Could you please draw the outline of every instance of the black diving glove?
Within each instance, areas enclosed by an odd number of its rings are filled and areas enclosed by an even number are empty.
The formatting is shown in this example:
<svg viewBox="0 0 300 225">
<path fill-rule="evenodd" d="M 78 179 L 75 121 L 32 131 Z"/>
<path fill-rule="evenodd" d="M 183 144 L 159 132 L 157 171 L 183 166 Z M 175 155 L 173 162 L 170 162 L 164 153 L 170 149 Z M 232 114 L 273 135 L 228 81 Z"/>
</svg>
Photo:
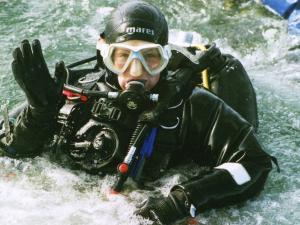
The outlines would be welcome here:
<svg viewBox="0 0 300 225">
<path fill-rule="evenodd" d="M 201 65 L 200 70 L 201 71 L 208 68 L 211 72 L 217 72 L 223 68 L 226 63 L 226 57 L 222 54 L 220 50 L 216 45 L 215 43 L 212 43 L 212 45 L 206 45 L 207 51 L 205 51 L 203 57 L 201 57 L 199 61 L 199 65 Z"/>
<path fill-rule="evenodd" d="M 176 99 L 185 99 L 190 95 L 196 84 L 201 83 L 199 73 L 204 70 L 208 68 L 212 71 L 216 71 L 222 68 L 226 64 L 226 59 L 221 53 L 214 43 L 210 46 L 206 46 L 209 48 L 205 51 L 197 50 L 193 53 L 183 50 L 186 56 L 184 65 L 168 74 L 167 75 L 166 79 L 161 82 L 159 90 L 159 101 L 154 109 L 148 112 L 145 112 L 140 115 L 140 121 L 157 125 L 162 114 L 168 108 L 172 101 Z"/>
<path fill-rule="evenodd" d="M 64 63 L 62 61 L 56 64 L 54 79 L 50 74 L 44 58 L 39 40 L 33 40 L 31 47 L 28 40 L 23 40 L 20 47 L 16 48 L 13 52 L 13 56 L 12 69 L 15 79 L 26 95 L 27 99 L 33 118 L 45 120 L 54 116 L 57 111 L 57 107 L 61 94 L 64 82 L 66 81 L 67 73 Z"/>
<path fill-rule="evenodd" d="M 200 72 L 204 70 L 209 68 L 213 72 L 218 72 L 225 65 L 226 61 L 226 57 L 222 54 L 220 50 L 214 42 L 210 45 L 205 45 L 206 50 L 205 51 L 194 48 L 196 47 L 189 48 L 185 48 L 176 46 L 172 46 L 173 49 L 172 54 L 168 67 L 170 70 L 174 71 L 180 68 L 188 66 L 188 67 L 192 67 L 195 71 Z"/>
<path fill-rule="evenodd" d="M 154 225 L 166 225 L 171 224 L 177 220 L 181 219 L 188 216 L 188 211 L 186 206 L 188 203 L 186 196 L 183 191 L 179 190 L 175 190 L 170 193 L 168 197 L 164 198 L 155 198 L 151 197 L 146 200 L 142 205 L 135 213 L 135 214 L 147 219 L 154 221 Z"/>
</svg>

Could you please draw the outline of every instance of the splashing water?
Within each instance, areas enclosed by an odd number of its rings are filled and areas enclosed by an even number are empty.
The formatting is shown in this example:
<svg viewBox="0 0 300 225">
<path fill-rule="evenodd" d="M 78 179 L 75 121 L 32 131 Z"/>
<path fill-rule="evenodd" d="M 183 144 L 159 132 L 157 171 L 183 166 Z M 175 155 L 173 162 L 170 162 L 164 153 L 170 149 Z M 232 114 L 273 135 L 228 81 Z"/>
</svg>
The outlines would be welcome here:
<svg viewBox="0 0 300 225">
<path fill-rule="evenodd" d="M 259 138 L 265 147 L 266 151 L 278 158 L 282 172 L 278 173 L 272 171 L 262 194 L 254 199 L 238 205 L 215 210 L 209 210 L 196 218 L 204 224 L 225 225 L 260 224 L 265 225 L 278 224 L 291 225 L 298 224 L 300 219 L 300 180 L 299 176 L 300 142 L 300 49 L 293 46 L 299 46 L 300 38 L 286 35 L 287 25 L 285 21 L 267 11 L 255 1 L 180 0 L 160 1 L 151 0 L 166 14 L 171 29 L 196 32 L 200 41 L 207 43 L 216 42 L 223 52 L 232 54 L 242 61 L 246 68 L 257 92 L 260 122 Z M 198 169 L 194 164 L 171 171 L 155 183 L 155 192 L 136 190 L 133 182 L 126 184 L 127 190 L 123 195 L 111 196 L 108 192 L 115 178 L 111 176 L 100 177 L 87 174 L 82 171 L 72 171 L 50 161 L 47 155 L 30 159 L 12 159 L 5 157 L 0 158 L 0 224 L 21 225 L 58 225 L 151 224 L 132 215 L 137 204 L 149 196 L 159 192 L 167 195 L 170 188 L 175 184 L 184 180 Z M 103 28 L 105 18 L 120 1 L 106 0 L 63 1 L 59 0 L 49 1 L 19 0 L 9 1 L 1 0 L 0 5 L 0 81 L 1 103 L 8 101 L 11 108 L 25 99 L 24 95 L 13 79 L 10 67 L 12 50 L 25 38 L 32 40 L 36 38 L 41 40 L 46 60 L 51 71 L 57 61 L 63 59 L 67 64 L 94 55 L 97 37 Z"/>
</svg>

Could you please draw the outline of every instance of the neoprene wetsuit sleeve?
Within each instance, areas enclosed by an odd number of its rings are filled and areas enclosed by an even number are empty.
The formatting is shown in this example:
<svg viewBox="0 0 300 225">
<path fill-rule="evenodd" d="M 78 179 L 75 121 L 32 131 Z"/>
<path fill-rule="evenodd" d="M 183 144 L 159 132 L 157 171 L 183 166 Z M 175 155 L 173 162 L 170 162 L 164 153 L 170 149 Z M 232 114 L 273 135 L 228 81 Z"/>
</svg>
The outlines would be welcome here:
<svg viewBox="0 0 300 225">
<path fill-rule="evenodd" d="M 268 154 L 264 152 L 257 140 L 251 126 L 237 113 L 228 106 L 221 100 L 204 90 L 199 90 L 193 93 L 190 103 L 190 112 L 191 122 L 190 126 L 188 144 L 184 149 L 192 149 L 193 155 L 198 158 L 198 162 L 203 165 L 209 166 L 211 169 L 188 181 L 174 187 L 172 191 L 179 189 L 183 189 L 188 197 L 189 202 L 195 206 L 200 212 L 207 209 L 224 206 L 243 201 L 252 197 L 262 190 L 269 171 L 272 169 L 271 158 Z"/>
<path fill-rule="evenodd" d="M 12 141 L 9 143 L 5 143 L 4 139 L 2 140 L 1 146 L 7 155 L 11 157 L 29 157 L 37 155 L 43 151 L 43 146 L 48 138 L 53 134 L 56 124 L 54 117 L 55 116 L 45 113 L 44 112 L 45 116 L 41 117 L 32 117 L 30 108 L 28 105 L 20 114 L 17 118 L 13 130 Z"/>
<path fill-rule="evenodd" d="M 246 71 L 240 61 L 232 56 L 228 54 L 224 54 L 223 57 L 225 59 L 225 63 L 217 70 L 210 70 L 211 91 L 215 94 L 241 115 L 256 129 L 258 128 L 258 122 L 257 107 L 256 94 L 249 77 Z"/>
</svg>

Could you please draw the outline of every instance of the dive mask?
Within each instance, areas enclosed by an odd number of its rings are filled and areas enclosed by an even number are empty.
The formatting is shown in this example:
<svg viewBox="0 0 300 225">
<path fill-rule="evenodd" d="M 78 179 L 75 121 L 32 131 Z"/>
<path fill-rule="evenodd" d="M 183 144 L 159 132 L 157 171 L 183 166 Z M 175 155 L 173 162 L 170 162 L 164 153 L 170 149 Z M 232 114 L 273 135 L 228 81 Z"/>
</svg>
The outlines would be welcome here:
<svg viewBox="0 0 300 225">
<path fill-rule="evenodd" d="M 128 67 L 131 62 L 135 59 L 139 60 L 142 64 L 147 72 L 152 76 L 158 75 L 167 65 L 171 56 L 171 51 L 168 45 L 162 46 L 158 44 L 151 43 L 147 43 L 139 46 L 132 46 L 124 43 L 120 43 L 108 44 L 103 43 L 101 44 L 97 44 L 97 49 L 100 50 L 103 61 L 107 68 L 118 75 L 123 73 Z"/>
</svg>

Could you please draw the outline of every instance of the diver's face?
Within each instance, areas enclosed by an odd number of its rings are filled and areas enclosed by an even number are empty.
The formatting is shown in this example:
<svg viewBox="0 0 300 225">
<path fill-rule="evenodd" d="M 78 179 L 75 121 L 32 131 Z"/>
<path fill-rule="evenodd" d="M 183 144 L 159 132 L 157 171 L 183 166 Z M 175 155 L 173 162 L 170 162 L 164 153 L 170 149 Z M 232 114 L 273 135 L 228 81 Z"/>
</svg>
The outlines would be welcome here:
<svg viewBox="0 0 300 225">
<path fill-rule="evenodd" d="M 118 75 L 118 82 L 120 86 L 123 90 L 127 89 L 128 84 L 130 81 L 137 80 L 143 82 L 146 90 L 150 90 L 155 87 L 158 82 L 160 78 L 160 74 L 150 75 L 147 71 L 142 63 L 139 58 L 134 58 L 129 64 L 125 71 Z M 148 49 L 143 52 L 143 56 L 147 64 L 148 67 L 156 67 L 158 62 L 159 64 L 161 59 L 159 53 L 154 49 Z M 129 53 L 126 49 L 119 48 L 115 50 L 113 55 L 114 59 L 115 65 L 121 67 L 125 60 L 124 58 L 128 57 Z M 123 43 L 129 46 L 135 47 L 139 47 L 149 43 L 149 42 L 138 40 L 131 40 Z"/>
</svg>

